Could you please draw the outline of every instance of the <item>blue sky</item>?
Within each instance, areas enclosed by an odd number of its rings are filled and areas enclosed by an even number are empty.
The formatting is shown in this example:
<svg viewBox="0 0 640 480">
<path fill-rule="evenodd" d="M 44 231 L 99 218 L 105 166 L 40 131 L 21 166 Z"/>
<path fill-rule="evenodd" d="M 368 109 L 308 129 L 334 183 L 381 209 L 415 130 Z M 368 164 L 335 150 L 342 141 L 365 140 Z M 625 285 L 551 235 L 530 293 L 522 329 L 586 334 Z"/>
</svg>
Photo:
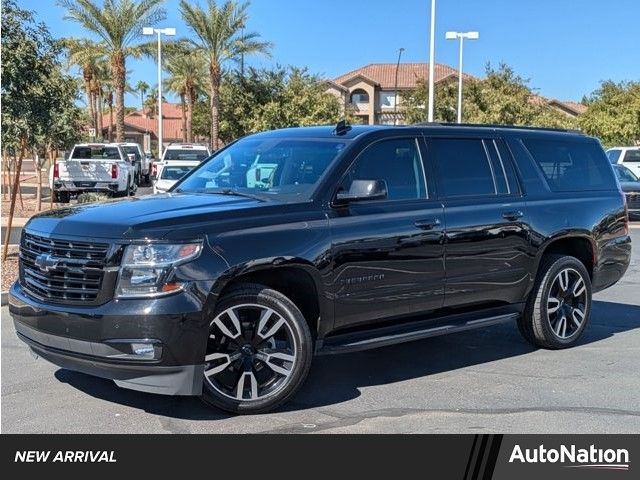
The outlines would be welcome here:
<svg viewBox="0 0 640 480">
<path fill-rule="evenodd" d="M 465 45 L 465 72 L 482 76 L 486 62 L 510 64 L 521 76 L 531 79 L 530 85 L 543 95 L 564 100 L 579 100 L 594 90 L 602 79 L 625 80 L 640 80 L 640 0 L 437 0 L 436 61 L 457 67 L 457 42 L 444 40 L 445 30 L 479 30 L 481 39 Z M 274 44 L 271 58 L 249 58 L 246 62 L 257 66 L 286 65 L 307 66 L 312 72 L 333 77 L 368 63 L 395 63 L 399 47 L 404 47 L 403 62 L 427 62 L 428 56 L 429 17 L 430 0 L 252 0 L 248 29 L 257 31 Z M 36 11 L 38 17 L 46 22 L 55 36 L 84 36 L 83 30 L 72 22 L 63 20 L 64 12 L 53 0 L 17 0 L 21 7 Z M 128 60 L 132 85 L 141 78 L 151 85 L 156 83 L 155 65 L 151 60 L 136 61 Z M 182 37 L 190 34 L 179 14 L 179 0 L 166 0 L 167 19 L 160 26 L 175 26 Z M 136 104 L 136 98 L 128 95 L 127 104 Z"/>
</svg>

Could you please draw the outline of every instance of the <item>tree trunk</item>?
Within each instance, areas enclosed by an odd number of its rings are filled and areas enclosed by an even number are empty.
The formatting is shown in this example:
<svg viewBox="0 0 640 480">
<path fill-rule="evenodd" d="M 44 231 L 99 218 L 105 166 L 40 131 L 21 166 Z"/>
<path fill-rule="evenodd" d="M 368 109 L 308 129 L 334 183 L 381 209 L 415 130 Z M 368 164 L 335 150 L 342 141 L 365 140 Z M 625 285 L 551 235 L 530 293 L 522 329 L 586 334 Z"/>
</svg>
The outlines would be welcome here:
<svg viewBox="0 0 640 480">
<path fill-rule="evenodd" d="M 18 159 L 16 167 L 16 175 L 15 175 L 13 188 L 11 193 L 10 208 L 8 217 L 3 249 L 2 260 L 6 261 L 8 253 L 8 248 L 11 235 L 11 229 L 15 210 L 16 196 L 19 186 L 21 168 L 23 159 L 26 149 L 26 145 L 27 143 L 25 138 L 20 138 L 20 146 Z"/>
<path fill-rule="evenodd" d="M 124 96 L 126 77 L 126 69 L 124 52 L 119 51 L 112 57 L 112 73 L 114 78 L 116 97 L 116 142 L 124 142 Z"/>
<path fill-rule="evenodd" d="M 41 211 L 42 195 L 42 166 L 40 159 L 39 154 L 35 153 L 34 163 L 36 171 L 37 184 L 36 193 L 36 199 L 37 211 L 39 212 Z M 46 159 L 46 153 L 45 156 Z"/>
<path fill-rule="evenodd" d="M 91 85 L 91 81 L 86 79 L 89 77 L 86 73 L 84 77 L 85 79 L 85 88 L 87 99 L 87 106 L 90 120 L 91 124 L 90 123 L 91 128 L 96 128 L 96 124 L 95 122 L 96 118 L 95 111 L 95 107 L 93 99 L 93 95 Z"/>
<path fill-rule="evenodd" d="M 109 106 L 109 117 L 108 138 L 109 142 L 113 142 L 113 92 L 109 92 L 108 104 Z"/>
<path fill-rule="evenodd" d="M 103 128 L 103 95 L 101 89 L 98 94 L 98 101 L 97 124 L 97 137 L 102 140 L 104 139 Z"/>
<path fill-rule="evenodd" d="M 187 136 L 187 114 L 186 110 L 187 108 L 187 104 L 185 98 L 185 94 L 184 92 L 180 94 L 181 107 L 182 115 L 182 141 L 186 143 L 188 141 Z"/>
<path fill-rule="evenodd" d="M 193 86 L 189 86 L 186 91 L 187 91 L 187 118 L 186 122 L 187 134 L 187 142 L 194 142 L 193 133 L 193 118 L 195 103 L 195 94 Z"/>
<path fill-rule="evenodd" d="M 221 76 L 220 64 L 212 62 L 209 69 L 210 85 L 211 96 L 210 97 L 211 121 L 211 136 L 210 143 L 213 151 L 217 150 L 219 145 L 218 139 L 219 135 L 219 92 Z"/>
</svg>

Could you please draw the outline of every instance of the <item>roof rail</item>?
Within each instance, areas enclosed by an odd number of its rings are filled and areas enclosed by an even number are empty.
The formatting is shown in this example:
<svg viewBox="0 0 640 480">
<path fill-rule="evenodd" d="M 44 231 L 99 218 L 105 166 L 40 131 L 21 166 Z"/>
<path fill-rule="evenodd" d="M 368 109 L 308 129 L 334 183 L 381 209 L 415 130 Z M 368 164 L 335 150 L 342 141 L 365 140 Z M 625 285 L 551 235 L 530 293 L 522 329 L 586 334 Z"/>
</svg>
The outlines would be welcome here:
<svg viewBox="0 0 640 480">
<path fill-rule="evenodd" d="M 548 131 L 570 133 L 584 134 L 583 130 L 575 129 L 567 129 L 548 127 L 540 127 L 520 125 L 485 124 L 469 123 L 458 123 L 436 122 L 420 122 L 412 125 L 413 126 L 449 126 L 453 127 L 457 126 L 462 127 L 479 127 L 490 128 L 513 129 L 517 129 L 537 131 Z"/>
</svg>

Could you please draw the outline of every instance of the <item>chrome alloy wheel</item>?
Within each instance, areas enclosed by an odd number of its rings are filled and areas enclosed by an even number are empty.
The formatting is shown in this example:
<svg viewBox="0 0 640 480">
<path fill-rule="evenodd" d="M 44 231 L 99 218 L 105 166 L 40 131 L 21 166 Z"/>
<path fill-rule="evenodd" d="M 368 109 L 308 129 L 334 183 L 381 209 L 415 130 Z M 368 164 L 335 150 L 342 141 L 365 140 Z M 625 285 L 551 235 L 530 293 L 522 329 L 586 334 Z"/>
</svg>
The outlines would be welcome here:
<svg viewBox="0 0 640 480">
<path fill-rule="evenodd" d="M 553 332 L 561 339 L 568 339 L 578 332 L 586 316 L 588 306 L 587 303 L 587 291 L 585 283 L 579 272 L 572 268 L 567 268 L 562 270 L 557 274 L 552 283 L 547 300 L 547 315 Z"/>
<path fill-rule="evenodd" d="M 257 304 L 242 304 L 228 308 L 216 316 L 210 324 L 209 336 L 205 358 L 205 380 L 214 389 L 223 395 L 236 400 L 244 401 L 261 400 L 278 392 L 284 388 L 293 372 L 298 348 L 292 328 L 282 316 L 269 307 Z"/>
</svg>

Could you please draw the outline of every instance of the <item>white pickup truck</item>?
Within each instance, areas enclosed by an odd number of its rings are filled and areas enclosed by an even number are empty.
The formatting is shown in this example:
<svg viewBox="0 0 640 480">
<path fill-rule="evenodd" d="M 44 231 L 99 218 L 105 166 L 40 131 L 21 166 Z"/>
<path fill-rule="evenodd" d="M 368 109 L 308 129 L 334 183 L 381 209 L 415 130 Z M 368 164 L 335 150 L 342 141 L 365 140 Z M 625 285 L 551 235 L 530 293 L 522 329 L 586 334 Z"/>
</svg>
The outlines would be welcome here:
<svg viewBox="0 0 640 480">
<path fill-rule="evenodd" d="M 53 192 L 55 202 L 68 203 L 72 195 L 76 195 L 86 192 L 100 192 L 110 194 L 114 196 L 125 196 L 135 193 L 137 186 L 134 181 L 135 175 L 135 168 L 120 146 L 113 144 L 92 144 L 83 143 L 74 146 L 67 160 L 55 163 L 51 168 L 49 174 L 49 185 Z"/>
<path fill-rule="evenodd" d="M 159 193 L 164 193 L 180 179 L 204 160 L 210 156 L 210 152 L 207 146 L 196 144 L 182 144 L 170 144 L 165 150 L 161 160 L 152 164 L 152 168 L 153 190 L 154 194 Z"/>
</svg>

